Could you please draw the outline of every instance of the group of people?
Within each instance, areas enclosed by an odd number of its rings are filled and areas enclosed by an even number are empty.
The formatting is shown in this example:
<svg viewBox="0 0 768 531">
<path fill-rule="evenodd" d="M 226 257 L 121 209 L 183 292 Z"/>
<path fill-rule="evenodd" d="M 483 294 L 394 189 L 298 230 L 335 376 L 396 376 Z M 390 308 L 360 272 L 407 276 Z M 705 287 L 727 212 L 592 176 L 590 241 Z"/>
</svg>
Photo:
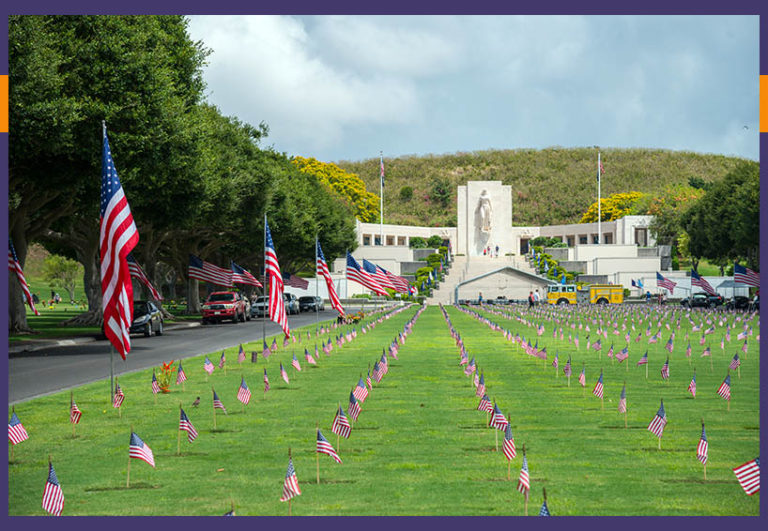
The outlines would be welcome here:
<svg viewBox="0 0 768 531">
<path fill-rule="evenodd" d="M 496 245 L 494 249 L 489 245 L 483 249 L 483 256 L 495 257 L 498 258 L 500 249 L 498 245 Z"/>
<path fill-rule="evenodd" d="M 529 292 L 528 300 L 529 306 L 530 309 L 536 305 L 540 304 L 541 300 L 541 297 L 538 289 L 534 289 L 536 290 L 534 291 Z"/>
</svg>

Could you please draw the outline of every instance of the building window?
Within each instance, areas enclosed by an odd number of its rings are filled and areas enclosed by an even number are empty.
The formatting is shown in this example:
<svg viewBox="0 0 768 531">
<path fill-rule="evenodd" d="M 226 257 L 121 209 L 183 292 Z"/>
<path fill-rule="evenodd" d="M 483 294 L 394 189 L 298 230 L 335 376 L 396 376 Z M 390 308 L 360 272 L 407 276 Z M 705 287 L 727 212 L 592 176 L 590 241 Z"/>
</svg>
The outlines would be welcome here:
<svg viewBox="0 0 768 531">
<path fill-rule="evenodd" d="M 579 235 L 579 244 L 581 244 L 585 245 L 588 243 L 588 239 L 587 235 Z"/>
<path fill-rule="evenodd" d="M 370 235 L 363 235 L 363 245 L 366 246 L 370 246 L 371 244 L 371 239 Z"/>
<path fill-rule="evenodd" d="M 635 244 L 641 247 L 647 247 L 647 228 L 635 228 Z"/>
<path fill-rule="evenodd" d="M 386 237 L 386 245 L 389 246 L 393 246 L 395 241 L 394 236 L 388 235 Z"/>
<path fill-rule="evenodd" d="M 595 244 L 599 244 L 598 235 L 596 234 L 592 234 L 592 243 Z"/>
<path fill-rule="evenodd" d="M 571 235 L 566 237 L 567 239 L 567 243 L 568 247 L 574 247 L 575 243 L 575 236 Z"/>
<path fill-rule="evenodd" d="M 374 245 L 377 246 L 381 246 L 382 244 L 380 236 L 375 236 L 374 239 Z"/>
<path fill-rule="evenodd" d="M 400 246 L 405 246 L 406 244 L 406 238 L 403 236 L 398 236 L 397 239 L 397 245 Z"/>
<path fill-rule="evenodd" d="M 603 236 L 603 242 L 606 244 L 612 244 L 613 242 L 612 233 L 605 233 Z"/>
</svg>

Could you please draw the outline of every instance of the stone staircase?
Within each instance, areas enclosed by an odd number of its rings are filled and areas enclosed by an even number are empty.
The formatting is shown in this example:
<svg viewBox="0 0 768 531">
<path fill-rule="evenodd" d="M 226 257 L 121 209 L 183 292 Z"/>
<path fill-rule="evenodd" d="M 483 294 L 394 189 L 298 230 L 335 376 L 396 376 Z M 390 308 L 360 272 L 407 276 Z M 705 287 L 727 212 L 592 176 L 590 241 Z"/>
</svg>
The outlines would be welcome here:
<svg viewBox="0 0 768 531">
<path fill-rule="evenodd" d="M 432 296 L 427 298 L 426 304 L 431 305 L 444 304 L 452 304 L 455 288 L 461 282 L 507 266 L 515 268 L 533 274 L 537 274 L 524 258 L 509 256 L 494 258 L 483 256 L 472 257 L 462 256 L 455 256 L 448 274 L 438 288 L 433 290 Z"/>
</svg>

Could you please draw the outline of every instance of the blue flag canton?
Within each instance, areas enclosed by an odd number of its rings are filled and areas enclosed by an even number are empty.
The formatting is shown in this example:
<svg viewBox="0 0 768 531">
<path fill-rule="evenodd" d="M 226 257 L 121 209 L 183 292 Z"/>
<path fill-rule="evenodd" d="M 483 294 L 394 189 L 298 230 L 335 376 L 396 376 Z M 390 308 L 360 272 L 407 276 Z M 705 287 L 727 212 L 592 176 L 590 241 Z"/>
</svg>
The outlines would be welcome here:
<svg viewBox="0 0 768 531">
<path fill-rule="evenodd" d="M 135 447 L 142 448 L 144 447 L 144 443 L 142 439 L 136 434 L 132 431 L 130 441 L 130 446 Z"/>
<path fill-rule="evenodd" d="M 108 140 L 105 133 L 103 141 L 102 176 L 101 198 L 100 211 L 102 218 L 106 210 L 107 206 L 114 196 L 121 188 L 121 186 L 116 169 L 114 165 Z"/>
<path fill-rule="evenodd" d="M 706 433 L 705 432 L 705 428 L 703 424 L 702 425 L 702 429 L 701 440 L 706 441 L 707 441 Z"/>
<path fill-rule="evenodd" d="M 286 478 L 288 478 L 295 475 L 295 470 L 293 465 L 292 458 L 289 458 L 289 463 L 288 468 L 286 474 Z"/>
<path fill-rule="evenodd" d="M 360 266 L 349 252 L 347 252 L 347 267 L 351 267 L 357 271 L 361 270 Z"/>
<path fill-rule="evenodd" d="M 377 273 L 376 267 L 375 265 L 365 259 L 363 259 L 363 269 L 367 272 L 373 274 Z"/>
<path fill-rule="evenodd" d="M 60 486 L 55 472 L 52 464 L 50 462 L 49 465 L 49 470 L 48 483 L 49 483 L 56 486 Z"/>
<path fill-rule="evenodd" d="M 272 249 L 273 253 L 274 251 L 274 245 L 270 230 L 268 224 L 265 219 L 266 246 L 266 247 Z"/>
<path fill-rule="evenodd" d="M 183 410 L 184 409 L 180 409 L 180 421 L 184 421 L 189 422 L 189 420 L 186 414 Z"/>
<path fill-rule="evenodd" d="M 317 431 L 317 441 L 319 442 L 323 442 L 327 443 L 328 442 L 319 429 Z"/>
<path fill-rule="evenodd" d="M 657 416 L 663 419 L 667 418 L 666 417 L 665 410 L 663 404 L 663 400 L 657 413 Z"/>
<path fill-rule="evenodd" d="M 317 241 L 316 246 L 317 254 L 319 259 L 320 259 L 324 262 L 326 261 L 320 245 L 319 241 Z"/>
<path fill-rule="evenodd" d="M 243 389 L 248 390 L 248 387 L 243 377 L 241 380 L 241 386 L 239 386 Z"/>
<path fill-rule="evenodd" d="M 21 423 L 21 422 L 16 413 L 14 412 L 13 411 L 11 419 L 9 421 L 9 426 L 12 427 L 17 425 Z"/>
<path fill-rule="evenodd" d="M 546 501 L 544 501 L 540 511 L 539 516 L 551 516 L 551 515 L 548 509 Z"/>
</svg>

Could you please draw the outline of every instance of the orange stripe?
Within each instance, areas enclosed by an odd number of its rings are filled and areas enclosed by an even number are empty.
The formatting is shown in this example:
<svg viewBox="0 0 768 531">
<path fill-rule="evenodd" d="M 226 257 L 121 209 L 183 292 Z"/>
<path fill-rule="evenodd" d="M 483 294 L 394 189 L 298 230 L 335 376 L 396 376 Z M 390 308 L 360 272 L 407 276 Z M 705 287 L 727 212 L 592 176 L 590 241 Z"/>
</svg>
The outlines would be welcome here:
<svg viewBox="0 0 768 531">
<path fill-rule="evenodd" d="M 768 132 L 768 75 L 760 75 L 760 126 L 759 128 L 760 132 Z M 6 102 L 7 100 L 7 84 L 6 86 Z M 7 121 L 6 123 L 6 131 L 7 129 Z"/>
<path fill-rule="evenodd" d="M 9 75 L 0 75 L 0 133 L 8 133 L 9 131 Z"/>
</svg>

